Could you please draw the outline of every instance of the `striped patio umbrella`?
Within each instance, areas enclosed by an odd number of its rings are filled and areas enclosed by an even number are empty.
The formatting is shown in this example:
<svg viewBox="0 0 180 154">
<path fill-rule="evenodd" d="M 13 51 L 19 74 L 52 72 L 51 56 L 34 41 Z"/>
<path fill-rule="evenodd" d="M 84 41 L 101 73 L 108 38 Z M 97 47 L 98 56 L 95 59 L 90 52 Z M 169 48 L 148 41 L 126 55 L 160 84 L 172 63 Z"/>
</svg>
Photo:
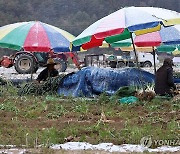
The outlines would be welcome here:
<svg viewBox="0 0 180 154">
<path fill-rule="evenodd" d="M 126 7 L 124 8 L 119 10 L 97 21 L 84 30 L 82 33 L 73 40 L 73 45 L 76 46 L 83 45 L 81 46 L 85 49 L 93 48 L 94 47 L 101 46 L 103 41 L 107 41 L 106 42 L 111 44 L 111 43 L 119 41 L 130 38 L 132 39 L 132 34 L 134 31 L 138 35 L 151 32 L 160 30 L 162 24 L 163 25 L 171 25 L 180 24 L 180 13 L 173 11 L 165 9 L 152 7 Z"/>
<path fill-rule="evenodd" d="M 53 49 L 55 53 L 56 52 L 67 52 L 71 51 L 71 49 L 74 51 L 79 51 L 79 47 L 72 47 L 71 44 L 72 41 L 75 37 L 66 31 L 58 28 L 54 26 L 38 21 L 31 21 L 29 22 L 22 22 L 11 24 L 4 26 L 0 27 L 0 47 L 4 48 L 8 48 L 20 51 L 21 50 L 30 51 L 34 52 L 32 51 L 38 52 L 36 51 L 47 52 Z"/>
</svg>

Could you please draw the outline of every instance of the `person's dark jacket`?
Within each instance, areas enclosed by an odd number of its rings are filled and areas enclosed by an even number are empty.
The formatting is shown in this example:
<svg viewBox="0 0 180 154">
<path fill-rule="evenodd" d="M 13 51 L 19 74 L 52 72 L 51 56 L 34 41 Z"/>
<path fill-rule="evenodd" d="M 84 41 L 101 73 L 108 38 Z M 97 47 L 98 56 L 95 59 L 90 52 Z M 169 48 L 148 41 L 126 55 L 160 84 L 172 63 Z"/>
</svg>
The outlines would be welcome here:
<svg viewBox="0 0 180 154">
<path fill-rule="evenodd" d="M 164 62 L 162 67 L 159 68 L 156 73 L 155 82 L 155 93 L 159 95 L 171 95 L 171 97 L 173 93 L 172 90 L 174 90 L 176 87 L 174 83 L 173 75 L 173 71 L 172 64 L 173 64 L 171 59 L 167 58 Z"/>
<path fill-rule="evenodd" d="M 49 72 L 48 68 L 46 68 L 38 75 L 37 80 L 38 81 L 46 81 L 48 77 L 54 77 L 58 76 L 58 71 L 55 69 L 54 69 L 50 71 Z"/>
</svg>

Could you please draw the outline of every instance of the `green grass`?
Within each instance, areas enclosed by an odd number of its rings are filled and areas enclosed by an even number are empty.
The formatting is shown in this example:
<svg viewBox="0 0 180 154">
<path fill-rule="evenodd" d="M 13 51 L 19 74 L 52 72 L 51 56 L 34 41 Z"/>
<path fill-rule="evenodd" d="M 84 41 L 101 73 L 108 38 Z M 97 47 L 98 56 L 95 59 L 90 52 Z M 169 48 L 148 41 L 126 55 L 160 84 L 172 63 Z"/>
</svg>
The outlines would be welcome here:
<svg viewBox="0 0 180 154">
<path fill-rule="evenodd" d="M 20 147 L 24 145 L 29 148 L 35 147 L 38 145 L 43 145 L 44 147 L 48 147 L 53 144 L 64 143 L 68 137 L 72 137 L 70 141 L 77 141 L 88 142 L 93 144 L 97 144 L 103 142 L 111 142 L 115 144 L 139 144 L 142 137 L 150 136 L 154 139 L 179 139 L 179 129 L 180 131 L 179 118 L 180 100 L 174 101 L 156 98 L 149 102 L 143 101 L 132 104 L 120 104 L 118 98 L 112 97 L 111 98 L 103 94 L 97 99 L 76 98 L 53 95 L 37 96 L 30 96 L 30 95 L 19 97 L 17 94 L 17 89 L 13 87 L 9 86 L 7 88 L 3 87 L 1 90 L 0 105 L 0 143 L 4 145 L 12 144 Z M 101 113 L 104 113 L 109 122 L 102 121 Z M 155 148 L 155 145 L 151 146 Z"/>
</svg>

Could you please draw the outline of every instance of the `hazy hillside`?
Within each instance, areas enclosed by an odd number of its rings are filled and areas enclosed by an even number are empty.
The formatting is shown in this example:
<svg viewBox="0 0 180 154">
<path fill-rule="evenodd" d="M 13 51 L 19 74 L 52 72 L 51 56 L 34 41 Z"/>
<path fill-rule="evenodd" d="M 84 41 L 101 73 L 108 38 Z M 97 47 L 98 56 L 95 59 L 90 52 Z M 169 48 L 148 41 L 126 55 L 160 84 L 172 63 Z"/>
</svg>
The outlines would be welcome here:
<svg viewBox="0 0 180 154">
<path fill-rule="evenodd" d="M 84 29 L 97 20 L 123 7 L 128 6 L 152 6 L 161 7 L 173 10 L 178 11 L 180 10 L 180 0 L 0 0 L 0 26 L 17 22 L 26 21 L 37 20 L 56 26 L 65 30 L 71 33 L 76 36 L 81 33 Z M 10 53 L 5 50 L 6 56 Z M 0 49 L 2 51 L 4 49 Z M 2 52 L 0 54 L 2 56 Z"/>
<path fill-rule="evenodd" d="M 48 23 L 68 31 L 75 35 L 77 35 L 85 29 L 89 25 L 95 21 L 106 15 L 115 11 L 125 6 L 153 6 L 167 8 L 173 10 L 180 11 L 180 0 L 30 0 L 0 0 L 0 26 L 16 22 L 23 21 L 37 20 Z"/>
</svg>

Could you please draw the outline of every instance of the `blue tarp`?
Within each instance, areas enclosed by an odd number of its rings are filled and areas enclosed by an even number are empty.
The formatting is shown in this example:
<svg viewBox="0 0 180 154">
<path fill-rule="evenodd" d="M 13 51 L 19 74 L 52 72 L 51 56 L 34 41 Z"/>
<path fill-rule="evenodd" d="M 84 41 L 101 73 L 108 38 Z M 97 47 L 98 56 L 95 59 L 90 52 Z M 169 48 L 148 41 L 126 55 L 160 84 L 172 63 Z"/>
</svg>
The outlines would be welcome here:
<svg viewBox="0 0 180 154">
<path fill-rule="evenodd" d="M 180 82 L 180 78 L 176 78 L 175 77 L 174 82 L 179 84 Z"/>
<path fill-rule="evenodd" d="M 92 96 L 100 94 L 104 92 L 110 95 L 114 94 L 120 87 L 127 86 L 131 86 L 133 85 L 140 86 L 142 85 L 140 81 L 143 81 L 144 84 L 153 83 L 154 83 L 154 75 L 148 72 L 134 68 L 113 69 L 109 68 L 110 69 L 104 68 L 90 67 L 86 67 L 76 73 L 68 75 L 62 82 L 59 87 L 58 92 L 59 95 L 71 96 L 75 96 L 76 97 L 81 96 L 92 97 Z"/>
</svg>

